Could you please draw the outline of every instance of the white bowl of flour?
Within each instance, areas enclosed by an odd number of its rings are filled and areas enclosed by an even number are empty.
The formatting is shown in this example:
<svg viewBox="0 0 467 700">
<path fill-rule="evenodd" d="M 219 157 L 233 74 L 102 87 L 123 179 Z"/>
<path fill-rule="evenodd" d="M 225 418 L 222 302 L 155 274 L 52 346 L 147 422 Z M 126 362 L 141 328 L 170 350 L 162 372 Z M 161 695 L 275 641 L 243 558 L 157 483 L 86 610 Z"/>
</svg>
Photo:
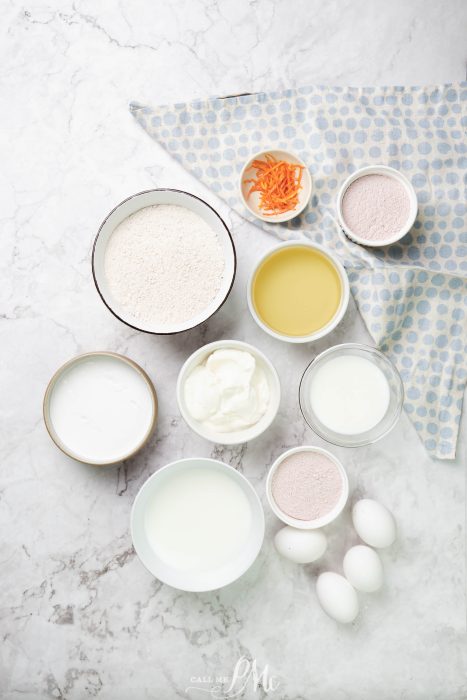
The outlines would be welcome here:
<svg viewBox="0 0 467 700">
<path fill-rule="evenodd" d="M 98 291 L 104 303 L 118 319 L 135 329 L 154 334 L 171 334 L 186 331 L 204 322 L 220 308 L 227 298 L 233 285 L 236 268 L 235 248 L 229 231 L 220 216 L 203 200 L 186 192 L 168 189 L 155 189 L 133 195 L 114 208 L 101 225 L 94 243 L 92 258 L 93 277 Z"/>
</svg>

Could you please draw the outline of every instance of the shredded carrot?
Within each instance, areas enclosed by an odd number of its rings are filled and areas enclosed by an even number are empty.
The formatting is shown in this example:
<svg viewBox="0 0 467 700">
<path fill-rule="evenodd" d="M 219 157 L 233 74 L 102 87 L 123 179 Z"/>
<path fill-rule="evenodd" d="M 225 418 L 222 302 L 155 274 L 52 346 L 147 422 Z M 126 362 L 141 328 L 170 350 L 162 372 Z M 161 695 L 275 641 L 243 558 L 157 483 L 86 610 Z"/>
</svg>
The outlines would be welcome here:
<svg viewBox="0 0 467 700">
<path fill-rule="evenodd" d="M 303 166 L 277 159 L 271 154 L 267 154 L 264 160 L 255 159 L 249 169 L 257 170 L 254 178 L 244 180 L 245 184 L 253 184 L 247 193 L 248 198 L 255 192 L 259 192 L 259 207 L 267 217 L 284 213 L 292 210 L 298 205 L 301 186 Z"/>
</svg>

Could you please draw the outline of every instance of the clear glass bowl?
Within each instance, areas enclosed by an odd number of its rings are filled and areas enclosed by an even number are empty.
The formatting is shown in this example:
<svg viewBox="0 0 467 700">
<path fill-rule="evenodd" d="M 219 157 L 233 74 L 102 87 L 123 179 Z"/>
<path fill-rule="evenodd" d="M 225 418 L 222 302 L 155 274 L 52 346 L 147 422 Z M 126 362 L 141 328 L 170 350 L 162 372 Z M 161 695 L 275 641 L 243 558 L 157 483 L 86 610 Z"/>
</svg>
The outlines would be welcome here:
<svg viewBox="0 0 467 700">
<path fill-rule="evenodd" d="M 404 392 L 401 378 L 395 366 L 379 351 L 372 347 L 356 343 L 347 343 L 334 346 L 321 353 L 308 365 L 301 379 L 299 391 L 299 402 L 304 419 L 314 432 L 328 442 L 337 445 L 347 447 L 356 447 L 374 443 L 390 432 L 399 419 L 404 399 Z M 331 359 L 346 355 L 351 355 L 361 357 L 370 361 L 382 371 L 389 385 L 390 395 L 389 403 L 386 413 L 380 422 L 365 432 L 350 434 L 336 432 L 322 423 L 312 409 L 311 400 L 311 384 L 316 371 Z"/>
</svg>

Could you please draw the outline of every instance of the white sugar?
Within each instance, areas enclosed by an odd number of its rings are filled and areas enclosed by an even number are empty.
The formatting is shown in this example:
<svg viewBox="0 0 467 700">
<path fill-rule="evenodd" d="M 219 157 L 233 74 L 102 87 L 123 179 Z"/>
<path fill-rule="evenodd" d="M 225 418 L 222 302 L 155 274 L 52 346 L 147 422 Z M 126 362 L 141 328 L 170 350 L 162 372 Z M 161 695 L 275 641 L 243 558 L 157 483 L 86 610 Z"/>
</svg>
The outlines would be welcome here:
<svg viewBox="0 0 467 700">
<path fill-rule="evenodd" d="M 221 285 L 224 268 L 224 255 L 217 235 L 201 217 L 187 208 L 175 205 L 157 205 L 144 208 L 136 212 L 119 224 L 111 235 L 105 254 L 105 272 L 111 294 L 124 310 L 142 324 L 156 328 L 181 324 L 195 318 L 208 307 L 218 294 Z"/>
</svg>

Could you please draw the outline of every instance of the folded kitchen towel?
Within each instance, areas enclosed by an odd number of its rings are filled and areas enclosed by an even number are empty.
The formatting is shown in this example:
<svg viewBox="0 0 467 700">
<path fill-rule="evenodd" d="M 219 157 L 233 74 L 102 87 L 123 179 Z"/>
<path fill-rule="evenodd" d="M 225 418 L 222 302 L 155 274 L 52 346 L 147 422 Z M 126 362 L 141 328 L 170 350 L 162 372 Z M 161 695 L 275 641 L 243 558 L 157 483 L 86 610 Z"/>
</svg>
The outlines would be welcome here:
<svg viewBox="0 0 467 700">
<path fill-rule="evenodd" d="M 129 105 L 139 124 L 175 158 L 245 218 L 283 239 L 304 237 L 332 248 L 346 266 L 353 294 L 364 321 L 377 346 L 395 363 L 402 377 L 406 392 L 405 408 L 429 453 L 440 458 L 454 458 L 467 376 L 467 230 L 465 221 L 467 160 L 466 129 L 467 83 L 428 87 L 341 88 L 312 87 L 227 98 L 216 98 L 167 106 Z M 338 226 L 335 205 L 337 193 L 343 180 L 358 167 L 383 163 L 400 170 L 410 179 L 418 196 L 419 212 L 414 228 L 399 243 L 383 248 L 369 250 L 351 242 Z M 253 218 L 244 208 L 238 194 L 238 175 L 247 158 L 257 151 L 271 147 L 288 149 L 299 154 L 309 167 L 314 179 L 314 192 L 308 207 L 301 215 L 284 225 L 263 223 Z"/>
</svg>

